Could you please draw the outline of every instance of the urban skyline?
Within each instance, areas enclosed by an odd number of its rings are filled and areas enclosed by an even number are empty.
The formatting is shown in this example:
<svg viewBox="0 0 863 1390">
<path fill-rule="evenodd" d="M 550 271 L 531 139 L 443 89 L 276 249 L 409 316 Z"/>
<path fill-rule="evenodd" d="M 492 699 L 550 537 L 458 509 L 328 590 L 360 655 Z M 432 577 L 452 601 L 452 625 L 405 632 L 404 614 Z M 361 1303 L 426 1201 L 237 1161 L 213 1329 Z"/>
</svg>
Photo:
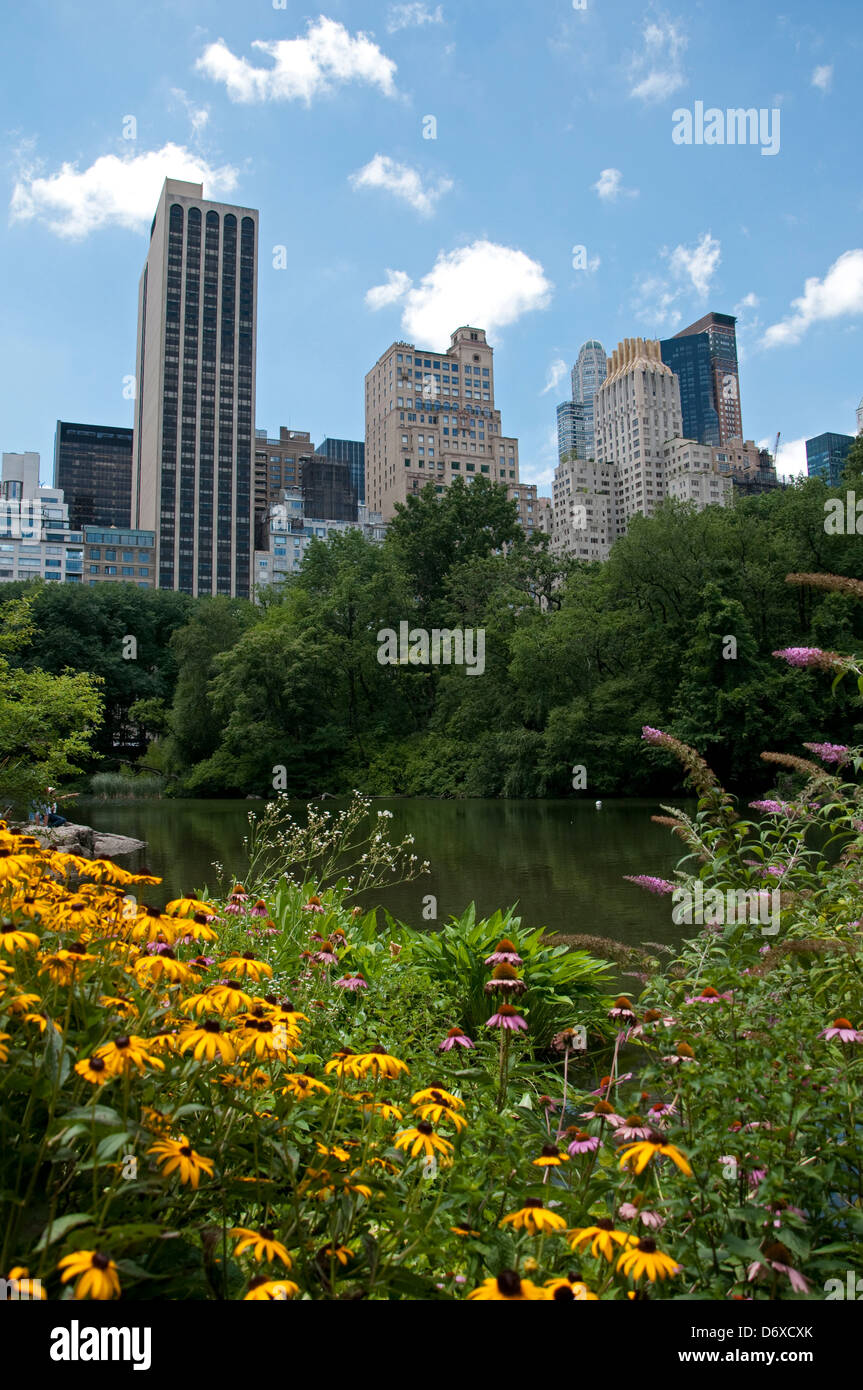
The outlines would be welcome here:
<svg viewBox="0 0 863 1390">
<path fill-rule="evenodd" d="M 97 0 L 79 26 L 73 4 L 36 45 L 21 16 L 8 17 L 9 38 L 18 56 L 2 98 L 14 151 L 3 261 L 5 446 L 49 456 L 56 417 L 131 427 L 135 306 L 129 275 L 140 269 L 155 201 L 165 175 L 204 182 L 206 197 L 261 208 L 259 418 L 345 439 L 361 436 L 361 388 L 330 385 L 358 381 L 385 343 L 404 336 L 442 351 L 456 323 L 480 322 L 496 346 L 498 389 L 522 444 L 522 477 L 548 488 L 557 450 L 548 407 L 585 339 L 614 344 L 631 334 L 667 339 L 714 304 L 737 315 L 751 405 L 745 431 L 761 442 L 783 432 L 784 472 L 803 471 L 802 441 L 825 430 L 848 430 L 863 387 L 852 361 L 861 310 L 860 196 L 846 172 L 854 166 L 854 83 L 860 39 L 847 31 L 848 5 L 785 6 L 781 16 L 748 11 L 746 44 L 709 9 L 677 17 L 629 0 L 615 5 L 517 7 L 339 6 L 310 23 L 269 6 L 254 16 L 215 0 L 202 31 L 162 3 L 131 17 L 134 59 L 117 71 L 106 61 L 120 18 Z M 748 148 L 682 147 L 672 139 L 674 111 L 714 100 L 782 112 L 782 145 L 774 159 Z M 528 119 L 514 94 L 525 84 L 544 93 L 542 113 Z M 291 46 L 309 59 L 306 88 L 286 68 Z M 324 33 L 341 45 L 342 67 L 326 66 Z M 313 237 L 296 213 L 298 197 L 317 210 Z M 290 148 L 291 179 L 276 177 Z"/>
</svg>

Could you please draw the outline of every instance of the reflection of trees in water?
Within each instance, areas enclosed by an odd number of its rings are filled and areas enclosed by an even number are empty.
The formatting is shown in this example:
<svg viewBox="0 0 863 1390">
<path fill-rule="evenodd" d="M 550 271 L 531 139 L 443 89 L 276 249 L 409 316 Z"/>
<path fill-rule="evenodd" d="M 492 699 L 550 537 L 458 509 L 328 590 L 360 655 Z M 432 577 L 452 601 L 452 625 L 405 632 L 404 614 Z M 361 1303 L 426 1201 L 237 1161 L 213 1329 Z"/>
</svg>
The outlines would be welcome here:
<svg viewBox="0 0 863 1390">
<path fill-rule="evenodd" d="M 437 925 L 462 912 L 473 898 L 483 916 L 518 901 L 526 927 L 545 925 L 556 931 L 595 934 L 635 943 L 650 939 L 672 943 L 680 939 L 682 930 L 671 922 L 670 899 L 653 897 L 623 880 L 623 874 L 647 873 L 669 877 L 680 854 L 679 842 L 649 817 L 659 809 L 654 802 L 606 802 L 599 812 L 590 801 L 441 801 L 423 799 L 373 802 L 373 809 L 392 809 L 391 838 L 413 833 L 417 855 L 431 861 L 432 874 L 362 899 L 367 907 L 381 901 L 395 916 L 421 927 L 424 897 L 437 897 Z M 156 904 L 178 894 L 218 885 L 212 862 L 222 862 L 227 874 L 242 878 L 245 865 L 242 847 L 249 811 L 261 808 L 260 801 L 202 801 L 82 802 L 81 818 L 101 830 L 134 835 L 148 842 L 139 864 L 164 877 L 162 886 L 147 891 L 147 900 Z M 327 808 L 336 811 L 346 802 L 327 798 Z"/>
</svg>

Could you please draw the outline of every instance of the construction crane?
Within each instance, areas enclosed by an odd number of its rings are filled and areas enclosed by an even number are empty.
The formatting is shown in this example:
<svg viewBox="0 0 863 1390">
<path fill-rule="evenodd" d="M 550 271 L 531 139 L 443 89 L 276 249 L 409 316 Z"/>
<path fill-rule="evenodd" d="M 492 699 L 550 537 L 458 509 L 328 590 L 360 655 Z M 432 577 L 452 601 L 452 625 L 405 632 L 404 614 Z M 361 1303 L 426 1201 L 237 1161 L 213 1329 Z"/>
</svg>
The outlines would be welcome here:
<svg viewBox="0 0 863 1390">
<path fill-rule="evenodd" d="M 778 453 L 781 435 L 781 431 L 778 431 L 776 437 L 774 448 L 773 464 L 775 470 L 778 460 Z"/>
</svg>

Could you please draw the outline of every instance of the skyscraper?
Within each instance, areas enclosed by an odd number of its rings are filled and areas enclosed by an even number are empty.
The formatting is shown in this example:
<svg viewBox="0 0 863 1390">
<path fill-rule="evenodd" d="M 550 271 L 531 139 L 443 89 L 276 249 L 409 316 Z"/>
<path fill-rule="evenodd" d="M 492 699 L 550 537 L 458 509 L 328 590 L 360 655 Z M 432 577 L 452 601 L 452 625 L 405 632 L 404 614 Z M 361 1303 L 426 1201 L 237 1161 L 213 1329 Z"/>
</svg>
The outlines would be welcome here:
<svg viewBox="0 0 863 1390">
<path fill-rule="evenodd" d="M 589 460 L 596 457 L 594 414 L 594 399 L 597 391 L 606 377 L 608 360 L 602 344 L 595 340 L 589 340 L 582 345 L 571 374 L 573 402 L 581 409 L 581 421 L 576 423 L 576 449 L 578 457 Z"/>
<path fill-rule="evenodd" d="M 661 359 L 670 367 L 679 380 L 683 421 L 683 433 L 685 438 L 706 446 L 718 446 L 720 442 L 720 420 L 714 401 L 714 371 L 709 336 L 707 331 L 660 341 Z"/>
<path fill-rule="evenodd" d="M 203 199 L 203 185 L 168 179 L 164 184 L 151 229 L 149 252 L 139 286 L 136 411 L 132 471 L 132 526 L 156 531 L 157 586 L 196 594 L 250 596 L 252 561 L 258 212 Z"/>
<path fill-rule="evenodd" d="M 363 441 L 325 438 L 315 452 L 327 458 L 348 463 L 352 482 L 357 494 L 358 504 L 365 503 L 365 446 Z"/>
<path fill-rule="evenodd" d="M 662 362 L 659 342 L 638 338 L 623 340 L 608 361 L 608 374 L 595 395 L 597 463 L 615 466 L 615 509 L 618 534 L 623 534 L 630 518 L 638 513 L 650 516 L 666 494 L 664 445 L 668 441 L 682 436 L 682 417 L 679 384 L 670 367 Z"/>
<path fill-rule="evenodd" d="M 834 487 L 839 485 L 846 457 L 855 441 L 854 436 L 830 432 L 826 432 L 806 441 L 807 473 L 810 477 L 817 476 L 829 485 Z"/>
<path fill-rule="evenodd" d="M 568 455 L 578 453 L 579 443 L 584 437 L 584 407 L 571 400 L 560 403 L 557 407 L 558 456 L 560 461 Z"/>
<path fill-rule="evenodd" d="M 63 490 L 69 509 L 70 524 L 74 530 L 87 525 L 129 528 L 131 516 L 131 484 L 133 433 L 131 428 L 113 427 L 57 421 L 54 454 L 54 487 Z"/>
<path fill-rule="evenodd" d="M 708 339 L 712 382 L 712 405 L 718 418 L 719 438 L 713 443 L 726 444 L 732 439 L 743 437 L 736 335 L 736 318 L 730 315 L 711 312 L 675 335 L 674 341 L 705 333 Z M 698 413 L 701 387 L 696 373 L 688 390 L 691 403 L 688 407 L 691 416 Z"/>
<path fill-rule="evenodd" d="M 441 494 L 454 478 L 485 476 L 491 481 L 518 488 L 518 440 L 501 434 L 501 416 L 494 403 L 493 354 L 483 329 L 464 326 L 452 333 L 450 347 L 443 352 L 416 348 L 413 343 L 393 342 L 365 377 L 365 415 L 366 503 L 388 521 L 394 517 L 396 505 L 431 482 Z"/>
<path fill-rule="evenodd" d="M 304 460 L 302 484 L 305 515 L 311 518 L 350 522 L 357 522 L 358 507 L 356 492 L 347 462 L 313 454 Z"/>
<path fill-rule="evenodd" d="M 857 435 L 863 434 L 863 399 L 862 397 L 859 405 L 858 405 L 856 414 L 857 424 Z"/>
</svg>

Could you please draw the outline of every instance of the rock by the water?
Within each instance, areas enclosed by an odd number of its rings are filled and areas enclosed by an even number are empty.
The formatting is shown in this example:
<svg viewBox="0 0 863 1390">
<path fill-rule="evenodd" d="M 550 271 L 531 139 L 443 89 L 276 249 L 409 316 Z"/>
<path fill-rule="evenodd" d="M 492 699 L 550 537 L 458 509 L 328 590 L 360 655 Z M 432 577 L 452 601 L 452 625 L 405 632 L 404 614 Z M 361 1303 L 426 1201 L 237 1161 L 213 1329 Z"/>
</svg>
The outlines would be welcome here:
<svg viewBox="0 0 863 1390">
<path fill-rule="evenodd" d="M 91 827 L 69 823 L 63 826 L 49 827 L 32 823 L 16 827 L 22 833 L 31 834 L 40 840 L 43 846 L 89 859 L 103 858 L 116 859 L 141 851 L 146 847 L 146 842 L 125 836 L 94 831 Z"/>
</svg>

